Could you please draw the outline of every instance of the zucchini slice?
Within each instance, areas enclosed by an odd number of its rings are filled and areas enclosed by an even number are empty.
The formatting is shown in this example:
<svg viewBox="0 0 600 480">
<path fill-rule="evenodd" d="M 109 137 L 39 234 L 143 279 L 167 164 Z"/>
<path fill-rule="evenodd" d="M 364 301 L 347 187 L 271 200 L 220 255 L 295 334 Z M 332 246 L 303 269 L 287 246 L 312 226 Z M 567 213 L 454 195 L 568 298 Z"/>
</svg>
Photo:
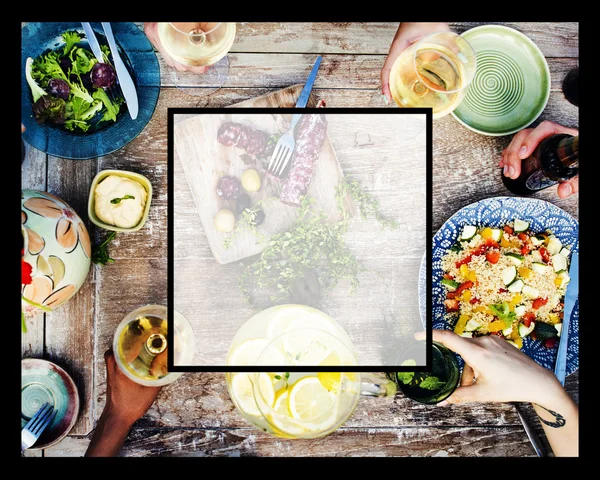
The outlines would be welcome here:
<svg viewBox="0 0 600 480">
<path fill-rule="evenodd" d="M 539 295 L 539 291 L 535 288 L 528 285 L 525 285 L 522 290 L 523 295 L 526 297 L 533 299 L 537 298 Z"/>
<path fill-rule="evenodd" d="M 509 292 L 514 293 L 520 293 L 522 290 L 524 286 L 524 282 L 522 280 L 518 279 L 511 283 L 507 288 Z"/>
<path fill-rule="evenodd" d="M 544 242 L 544 238 L 540 236 L 532 236 L 531 238 L 530 236 L 531 243 L 535 246 L 539 246 L 543 244 Z"/>
<path fill-rule="evenodd" d="M 567 258 L 560 254 L 558 253 L 552 256 L 552 263 L 555 272 L 558 272 L 562 270 L 567 270 Z"/>
<path fill-rule="evenodd" d="M 519 318 L 523 316 L 526 312 L 527 308 L 523 305 L 518 305 L 520 306 L 515 307 L 514 312 L 517 318 Z"/>
<path fill-rule="evenodd" d="M 547 250 L 550 255 L 554 255 L 559 253 L 560 252 L 562 248 L 562 244 L 560 240 L 556 237 L 552 235 L 549 240 L 547 247 Z"/>
<path fill-rule="evenodd" d="M 482 327 L 482 323 L 476 320 L 472 319 L 467 322 L 467 323 L 465 327 L 465 331 L 472 332 L 477 330 Z"/>
<path fill-rule="evenodd" d="M 470 241 L 468 245 L 472 248 L 476 246 L 478 246 L 477 245 L 481 239 L 482 238 L 480 234 L 476 234 Z"/>
<path fill-rule="evenodd" d="M 453 280 L 452 279 L 442 278 L 441 283 L 441 284 L 445 286 L 449 289 L 447 290 L 453 291 L 460 286 L 460 283 Z"/>
<path fill-rule="evenodd" d="M 525 337 L 531 333 L 534 329 L 535 327 L 535 323 L 533 320 L 528 328 L 522 323 L 519 324 L 519 329 L 518 327 L 519 334 L 521 337 Z"/>
<path fill-rule="evenodd" d="M 554 327 L 557 331 L 557 336 L 561 337 L 562 329 L 563 324 L 561 323 L 557 323 L 559 324 L 555 324 Z"/>
<path fill-rule="evenodd" d="M 528 230 L 530 223 L 519 219 L 515 219 L 514 222 L 514 231 L 517 232 L 523 232 L 527 230 Z"/>
<path fill-rule="evenodd" d="M 502 272 L 501 277 L 505 285 L 509 285 L 515 281 L 517 276 L 517 271 L 515 266 L 512 266 L 508 267 Z"/>
<path fill-rule="evenodd" d="M 469 240 L 473 238 L 477 232 L 477 228 L 475 226 L 469 225 L 465 225 L 461 236 L 461 240 Z"/>
<path fill-rule="evenodd" d="M 545 274 L 548 273 L 549 269 L 548 270 L 548 265 L 545 264 L 540 262 L 533 262 L 532 265 L 532 270 L 537 273 L 541 274 Z"/>
<path fill-rule="evenodd" d="M 524 258 L 523 255 L 518 254 L 510 252 L 509 252 L 505 254 L 511 261 L 514 265 L 519 266 L 522 264 Z"/>
<path fill-rule="evenodd" d="M 559 253 L 567 258 L 568 258 L 571 252 L 567 247 L 563 247 L 560 251 Z"/>
<path fill-rule="evenodd" d="M 492 228 L 492 232 L 491 237 L 494 241 L 499 242 L 502 236 L 502 229 Z"/>
</svg>

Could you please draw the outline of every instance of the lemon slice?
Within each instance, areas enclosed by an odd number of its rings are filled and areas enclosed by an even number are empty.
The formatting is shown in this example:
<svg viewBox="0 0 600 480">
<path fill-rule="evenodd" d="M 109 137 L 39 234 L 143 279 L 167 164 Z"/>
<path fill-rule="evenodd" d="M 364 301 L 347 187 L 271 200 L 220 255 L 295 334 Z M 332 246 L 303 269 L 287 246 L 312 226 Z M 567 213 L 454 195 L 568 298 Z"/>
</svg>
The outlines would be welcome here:
<svg viewBox="0 0 600 480">
<path fill-rule="evenodd" d="M 231 388 L 232 394 L 236 401 L 242 413 L 257 417 L 262 415 L 255 399 L 252 382 L 250 378 L 253 373 L 236 373 L 231 382 Z M 267 373 L 261 372 L 258 379 L 260 391 L 265 402 L 268 406 L 272 406 L 275 400 L 275 392 L 271 378 Z"/>
<path fill-rule="evenodd" d="M 288 323 L 285 331 L 289 331 L 299 329 L 314 329 L 323 330 L 337 337 L 337 328 L 325 314 L 316 314 L 314 313 L 308 314 L 304 311 L 303 315 L 299 316 Z"/>
<path fill-rule="evenodd" d="M 307 316 L 312 315 L 306 307 L 294 306 L 296 307 L 282 307 L 273 313 L 273 315 L 267 326 L 267 338 L 275 338 L 286 331 L 290 322 L 300 319 Z"/>
<path fill-rule="evenodd" d="M 279 393 L 275 399 L 275 401 L 273 409 L 277 414 L 290 417 L 291 415 L 289 408 L 288 397 L 289 399 L 289 391 L 286 389 Z"/>
<path fill-rule="evenodd" d="M 246 340 L 239 345 L 234 351 L 230 353 L 227 363 L 229 365 L 239 365 L 237 366 L 256 364 L 257 361 L 260 354 L 264 349 L 268 343 L 268 340 L 260 338 L 261 339 L 252 339 Z"/>
<path fill-rule="evenodd" d="M 332 354 L 332 350 L 325 342 L 326 339 L 320 338 L 320 335 L 314 336 L 314 332 L 299 332 L 298 334 L 285 338 L 282 345 L 288 360 L 293 365 L 319 365 Z"/>
<path fill-rule="evenodd" d="M 317 377 L 321 383 L 323 387 L 325 387 L 328 391 L 336 393 L 339 391 L 341 384 L 341 372 L 318 372 Z"/>
<path fill-rule="evenodd" d="M 297 419 L 316 429 L 322 428 L 324 429 L 335 421 L 335 397 L 324 387 L 319 378 L 315 377 L 305 377 L 294 384 L 289 394 L 289 409 L 292 417 Z M 318 424 L 315 422 L 319 420 Z"/>
</svg>

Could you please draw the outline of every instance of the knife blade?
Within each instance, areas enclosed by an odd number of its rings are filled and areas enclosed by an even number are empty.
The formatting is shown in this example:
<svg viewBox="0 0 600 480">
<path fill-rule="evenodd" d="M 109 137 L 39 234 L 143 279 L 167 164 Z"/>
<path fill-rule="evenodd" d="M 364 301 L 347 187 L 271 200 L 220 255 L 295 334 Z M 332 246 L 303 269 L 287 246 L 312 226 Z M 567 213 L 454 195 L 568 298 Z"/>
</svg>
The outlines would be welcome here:
<svg viewBox="0 0 600 480">
<path fill-rule="evenodd" d="M 297 108 L 305 108 L 308 102 L 311 91 L 318 72 L 319 67 L 321 63 L 322 56 L 318 56 L 312 69 L 308 77 L 304 87 L 301 93 L 295 106 Z"/>
<path fill-rule="evenodd" d="M 513 404 L 526 433 L 536 453 L 540 457 L 547 457 L 548 454 L 543 444 L 540 439 L 535 430 L 529 422 L 526 417 L 522 406 L 519 402 L 510 402 Z"/>
<path fill-rule="evenodd" d="M 99 62 L 104 62 L 104 60 L 101 49 L 96 36 L 89 22 L 80 22 L 83 28 L 88 41 L 90 47 L 94 55 Z"/>
<path fill-rule="evenodd" d="M 134 83 L 129 73 L 118 52 L 118 50 L 111 26 L 109 22 L 102 22 L 102 26 L 104 30 L 111 52 L 118 80 L 130 115 L 133 120 L 137 118 L 139 107 L 137 93 Z"/>
<path fill-rule="evenodd" d="M 554 373 L 563 386 L 565 381 L 566 373 L 567 349 L 569 337 L 569 330 L 572 312 L 576 301 L 578 297 L 578 272 L 579 268 L 578 253 L 574 252 L 572 255 L 570 268 L 569 272 L 570 280 L 565 294 L 563 322 L 557 356 Z"/>
</svg>

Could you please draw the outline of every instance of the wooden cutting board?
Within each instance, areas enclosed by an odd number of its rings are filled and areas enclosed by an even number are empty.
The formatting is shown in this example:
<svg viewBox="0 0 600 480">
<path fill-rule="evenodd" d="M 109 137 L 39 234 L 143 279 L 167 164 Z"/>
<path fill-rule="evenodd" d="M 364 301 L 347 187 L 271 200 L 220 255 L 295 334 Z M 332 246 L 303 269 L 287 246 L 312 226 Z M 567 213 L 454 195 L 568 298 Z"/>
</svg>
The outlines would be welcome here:
<svg viewBox="0 0 600 480">
<path fill-rule="evenodd" d="M 235 213 L 235 201 L 226 201 L 216 195 L 216 187 L 219 179 L 226 174 L 240 178 L 243 171 L 248 168 L 260 168 L 246 165 L 240 158 L 244 151 L 234 147 L 225 147 L 217 141 L 217 132 L 221 124 L 231 121 L 253 126 L 270 134 L 287 130 L 292 115 L 251 114 L 224 110 L 223 114 L 206 114 L 188 115 L 174 122 L 174 143 L 175 161 L 180 161 L 211 249 L 216 261 L 221 264 L 227 264 L 260 253 L 268 243 L 270 236 L 290 229 L 296 220 L 297 208 L 283 204 L 278 200 L 282 184 L 261 172 L 261 189 L 257 192 L 249 194 L 253 204 L 262 200 L 266 220 L 257 228 L 264 238 L 259 244 L 255 235 L 246 229 L 239 229 L 230 247 L 225 249 L 224 242 L 231 234 L 217 231 L 213 224 L 214 217 L 219 210 L 226 208 Z M 316 199 L 316 207 L 323 210 L 334 223 L 340 219 L 335 198 L 335 188 L 343 181 L 343 174 L 334 150 L 327 137 L 322 149 L 308 194 Z M 234 107 L 293 107 L 302 89 L 302 85 L 296 85 L 234 105 Z M 351 199 L 345 198 L 345 207 L 351 216 L 355 211 Z M 308 106 L 314 106 L 315 102 L 311 97 Z M 175 189 L 182 179 L 175 179 Z"/>
</svg>

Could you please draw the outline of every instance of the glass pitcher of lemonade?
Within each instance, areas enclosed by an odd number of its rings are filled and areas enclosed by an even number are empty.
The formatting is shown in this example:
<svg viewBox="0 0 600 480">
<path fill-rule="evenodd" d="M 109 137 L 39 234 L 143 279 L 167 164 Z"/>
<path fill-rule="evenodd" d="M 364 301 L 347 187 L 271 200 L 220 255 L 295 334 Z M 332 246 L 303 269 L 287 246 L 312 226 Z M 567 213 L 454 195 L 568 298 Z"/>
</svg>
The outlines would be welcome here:
<svg viewBox="0 0 600 480">
<path fill-rule="evenodd" d="M 244 417 L 257 428 L 273 435 L 285 438 L 314 438 L 324 436 L 334 431 L 346 421 L 354 411 L 361 395 L 387 396 L 395 394 L 396 388 L 395 383 L 383 377 L 379 378 L 372 374 L 349 372 L 301 372 L 270 371 L 257 373 L 231 372 L 226 374 L 228 389 L 234 403 Z M 332 318 L 316 309 L 300 305 L 283 305 L 268 309 L 254 316 L 243 325 L 235 336 L 227 358 L 227 366 L 257 365 L 264 366 L 266 370 L 285 370 L 285 366 L 340 366 L 340 370 L 357 365 L 356 353 L 348 336 L 341 326 Z"/>
</svg>

